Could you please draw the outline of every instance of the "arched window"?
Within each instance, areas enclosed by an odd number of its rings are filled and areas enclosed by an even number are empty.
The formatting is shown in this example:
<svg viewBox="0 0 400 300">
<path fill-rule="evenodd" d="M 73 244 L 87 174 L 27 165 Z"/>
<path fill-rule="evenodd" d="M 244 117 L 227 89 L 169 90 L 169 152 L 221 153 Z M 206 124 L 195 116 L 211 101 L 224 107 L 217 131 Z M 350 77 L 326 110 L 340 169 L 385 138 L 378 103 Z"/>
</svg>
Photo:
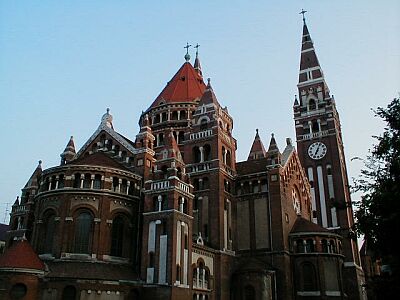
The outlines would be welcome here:
<svg viewBox="0 0 400 300">
<path fill-rule="evenodd" d="M 208 125 L 207 119 L 203 118 L 201 121 L 200 126 L 200 130 L 205 130 L 207 129 L 207 125 Z"/>
<path fill-rule="evenodd" d="M 192 149 L 194 163 L 199 163 L 201 158 L 200 151 L 198 147 L 197 146 Z"/>
<path fill-rule="evenodd" d="M 159 135 L 158 145 L 156 146 L 159 146 L 164 145 L 164 135 L 165 134 L 161 133 Z"/>
<path fill-rule="evenodd" d="M 181 112 L 180 110 L 180 120 L 185 120 L 187 118 L 187 114 L 186 111 L 182 110 Z"/>
<path fill-rule="evenodd" d="M 67 286 L 63 289 L 62 296 L 62 300 L 75 300 L 77 292 L 75 287 L 73 286 Z"/>
<path fill-rule="evenodd" d="M 49 212 L 45 217 L 44 226 L 43 226 L 45 230 L 44 234 L 43 245 L 42 253 L 49 253 L 49 254 L 53 253 L 53 244 L 55 233 L 55 216 L 54 212 Z"/>
<path fill-rule="evenodd" d="M 317 121 L 313 121 L 312 124 L 312 132 L 319 132 L 319 125 Z"/>
<path fill-rule="evenodd" d="M 76 173 L 75 175 L 74 173 L 74 178 L 73 187 L 76 188 L 80 188 L 81 176 L 81 174 L 80 173 Z"/>
<path fill-rule="evenodd" d="M 74 250 L 75 253 L 84 253 L 89 254 L 91 250 L 90 248 L 92 238 L 91 237 L 92 235 L 93 219 L 92 215 L 88 212 L 81 212 L 76 219 L 75 229 Z"/>
<path fill-rule="evenodd" d="M 167 120 L 167 114 L 168 113 L 164 112 L 162 114 L 162 122 L 168 121 Z"/>
<path fill-rule="evenodd" d="M 328 251 L 328 244 L 327 240 L 323 239 L 321 242 L 322 248 L 322 252 L 323 252 L 327 253 Z"/>
<path fill-rule="evenodd" d="M 304 253 L 304 241 L 302 239 L 298 239 L 296 242 L 296 252 L 299 253 Z"/>
<path fill-rule="evenodd" d="M 101 175 L 97 174 L 96 173 L 94 180 L 93 188 L 96 189 L 100 189 L 102 188 L 101 183 L 102 183 L 101 180 Z"/>
<path fill-rule="evenodd" d="M 178 144 L 181 144 L 184 140 L 185 139 L 184 136 L 184 132 L 183 131 L 179 131 L 178 138 Z"/>
<path fill-rule="evenodd" d="M 231 152 L 228 150 L 227 149 L 226 156 L 226 163 L 225 161 L 226 165 L 228 165 L 230 168 L 232 163 L 231 160 Z"/>
<path fill-rule="evenodd" d="M 303 291 L 314 291 L 318 290 L 317 286 L 316 275 L 314 267 L 311 263 L 307 262 L 303 263 L 301 268 L 302 272 L 301 281 L 302 279 L 302 285 L 301 287 Z"/>
<path fill-rule="evenodd" d="M 245 295 L 244 299 L 247 300 L 252 300 L 256 299 L 256 295 L 254 287 L 250 285 L 247 285 L 244 290 L 244 295 Z"/>
<path fill-rule="evenodd" d="M 330 253 L 336 253 L 336 247 L 335 242 L 334 240 L 330 240 L 329 243 Z"/>
<path fill-rule="evenodd" d="M 316 103 L 314 99 L 309 99 L 308 104 L 308 110 L 315 110 L 316 108 Z"/>
<path fill-rule="evenodd" d="M 207 161 L 211 160 L 211 146 L 209 144 L 205 144 L 207 145 L 204 145 L 204 160 Z"/>
<path fill-rule="evenodd" d="M 91 186 L 91 175 L 89 174 L 85 174 L 84 179 L 83 188 L 89 189 Z"/>
<path fill-rule="evenodd" d="M 58 183 L 58 187 L 59 189 L 64 188 L 65 183 L 64 182 L 64 175 L 62 174 L 59 175 Z"/>
<path fill-rule="evenodd" d="M 111 250 L 110 252 L 112 256 L 116 256 L 121 257 L 123 256 L 123 250 L 124 234 L 125 224 L 124 220 L 122 216 L 118 216 L 113 220 L 112 224 L 111 243 Z"/>
<path fill-rule="evenodd" d="M 312 239 L 307 239 L 306 242 L 306 252 L 309 253 L 316 251 L 314 249 L 314 243 Z"/>
<path fill-rule="evenodd" d="M 56 176 L 52 176 L 51 178 L 50 189 L 52 190 L 56 188 Z"/>
<path fill-rule="evenodd" d="M 125 179 L 123 179 L 121 184 L 121 188 L 120 192 L 124 194 L 127 194 L 127 180 Z"/>
<path fill-rule="evenodd" d="M 163 165 L 161 168 L 162 174 L 162 179 L 167 179 L 168 177 L 168 167 L 167 165 Z"/>
<path fill-rule="evenodd" d="M 113 191 L 116 192 L 120 190 L 118 190 L 119 188 L 119 178 L 117 177 L 113 177 L 112 188 Z"/>
<path fill-rule="evenodd" d="M 174 120 L 178 120 L 178 115 L 177 111 L 173 111 L 171 115 L 171 119 Z"/>
</svg>

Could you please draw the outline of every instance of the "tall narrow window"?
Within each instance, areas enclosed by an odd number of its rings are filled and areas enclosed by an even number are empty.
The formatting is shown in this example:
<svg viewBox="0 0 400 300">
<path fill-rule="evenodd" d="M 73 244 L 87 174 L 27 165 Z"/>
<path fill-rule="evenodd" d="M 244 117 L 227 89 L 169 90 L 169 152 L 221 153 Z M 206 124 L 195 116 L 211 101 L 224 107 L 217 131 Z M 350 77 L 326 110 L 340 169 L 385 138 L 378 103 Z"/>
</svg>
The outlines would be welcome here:
<svg viewBox="0 0 400 300">
<path fill-rule="evenodd" d="M 95 189 L 101 189 L 101 175 L 97 175 L 99 174 L 95 175 L 93 187 Z"/>
<path fill-rule="evenodd" d="M 55 229 L 55 215 L 54 213 L 50 213 L 45 219 L 44 227 L 46 231 L 45 232 L 43 243 L 43 248 L 42 252 L 45 253 L 53 253 L 53 244 Z"/>
<path fill-rule="evenodd" d="M 307 262 L 302 265 L 302 290 L 305 291 L 316 291 L 317 289 L 316 276 L 314 266 L 310 263 Z"/>
<path fill-rule="evenodd" d="M 84 253 L 89 254 L 90 252 L 91 237 L 93 222 L 93 218 L 91 214 L 87 212 L 81 212 L 76 219 L 75 231 L 74 252 L 77 253 Z"/>
<path fill-rule="evenodd" d="M 123 246 L 124 226 L 124 222 L 123 217 L 119 216 L 118 216 L 113 220 L 112 227 L 111 250 L 111 255 L 121 257 L 122 255 Z"/>
</svg>

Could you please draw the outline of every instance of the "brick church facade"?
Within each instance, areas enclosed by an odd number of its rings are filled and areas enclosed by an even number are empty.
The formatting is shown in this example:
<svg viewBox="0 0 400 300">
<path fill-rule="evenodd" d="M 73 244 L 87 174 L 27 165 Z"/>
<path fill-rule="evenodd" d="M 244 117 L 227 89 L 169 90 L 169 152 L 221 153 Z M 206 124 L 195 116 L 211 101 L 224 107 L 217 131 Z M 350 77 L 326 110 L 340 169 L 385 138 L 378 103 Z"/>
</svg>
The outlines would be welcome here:
<svg viewBox="0 0 400 300">
<path fill-rule="evenodd" d="M 297 152 L 290 138 L 281 152 L 273 135 L 266 150 L 257 131 L 247 161 L 236 162 L 237 142 L 232 134 L 233 118 L 217 98 L 209 81 L 205 84 L 198 54 L 192 66 L 188 53 L 184 63 L 139 120 L 140 131 L 132 140 L 120 134 L 113 127 L 113 118 L 108 109 L 102 117 L 99 127 L 77 152 L 72 136 L 61 156 L 61 165 L 42 170 L 40 162 L 13 206 L 6 252 L 0 257 L 0 299 L 122 299 L 258 300 L 281 299 L 364 299 L 362 288 L 363 276 L 360 266 L 356 237 L 351 230 L 353 218 L 338 114 L 323 75 L 307 27 L 304 22 L 298 90 L 300 94 L 293 107 L 296 131 Z"/>
</svg>

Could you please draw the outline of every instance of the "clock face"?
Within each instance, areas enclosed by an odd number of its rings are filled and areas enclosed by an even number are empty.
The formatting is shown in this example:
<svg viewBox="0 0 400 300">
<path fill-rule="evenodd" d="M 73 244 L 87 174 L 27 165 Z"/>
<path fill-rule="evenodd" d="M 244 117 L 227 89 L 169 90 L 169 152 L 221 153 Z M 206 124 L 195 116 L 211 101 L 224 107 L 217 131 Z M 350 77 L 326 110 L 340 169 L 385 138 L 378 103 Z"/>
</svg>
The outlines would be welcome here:
<svg viewBox="0 0 400 300">
<path fill-rule="evenodd" d="M 312 159 L 317 160 L 322 158 L 326 155 L 327 149 L 326 145 L 324 143 L 320 142 L 315 142 L 309 146 L 308 150 L 308 154 Z"/>
</svg>

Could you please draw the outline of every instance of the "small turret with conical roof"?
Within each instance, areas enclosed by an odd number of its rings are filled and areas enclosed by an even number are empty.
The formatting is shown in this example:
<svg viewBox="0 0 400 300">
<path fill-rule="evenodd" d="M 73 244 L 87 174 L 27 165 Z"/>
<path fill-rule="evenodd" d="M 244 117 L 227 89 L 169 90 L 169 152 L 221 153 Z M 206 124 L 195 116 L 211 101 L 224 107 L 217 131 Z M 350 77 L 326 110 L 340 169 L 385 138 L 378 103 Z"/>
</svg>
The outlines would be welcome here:
<svg viewBox="0 0 400 300">
<path fill-rule="evenodd" d="M 67 163 L 73 159 L 76 154 L 75 146 L 74 143 L 73 136 L 71 136 L 69 141 L 66 147 L 61 155 L 61 165 L 63 165 Z"/>
<path fill-rule="evenodd" d="M 267 156 L 271 161 L 271 163 L 272 165 L 281 163 L 281 153 L 277 145 L 274 135 L 272 132 L 269 147 L 267 152 Z"/>
<path fill-rule="evenodd" d="M 267 157 L 266 156 L 266 151 L 262 142 L 259 135 L 258 129 L 256 129 L 256 135 L 253 142 L 249 155 L 247 160 L 253 160 L 263 158 Z"/>
</svg>

